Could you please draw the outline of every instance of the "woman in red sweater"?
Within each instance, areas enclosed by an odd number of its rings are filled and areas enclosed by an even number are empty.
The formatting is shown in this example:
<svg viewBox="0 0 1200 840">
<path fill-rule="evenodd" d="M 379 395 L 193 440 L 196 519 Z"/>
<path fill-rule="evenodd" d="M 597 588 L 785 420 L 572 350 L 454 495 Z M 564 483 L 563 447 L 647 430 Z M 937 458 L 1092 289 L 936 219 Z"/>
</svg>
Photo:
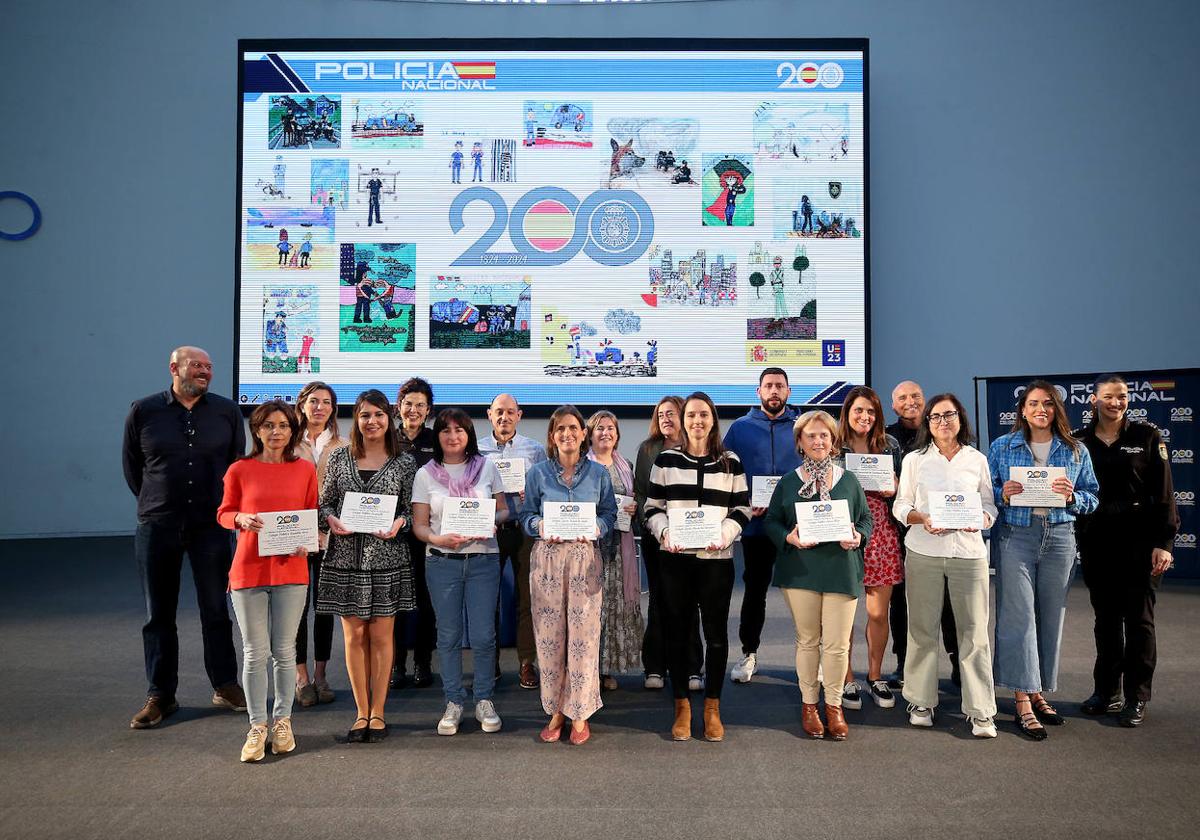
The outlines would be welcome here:
<svg viewBox="0 0 1200 840">
<path fill-rule="evenodd" d="M 240 755 L 243 762 L 262 760 L 268 738 L 276 755 L 296 749 L 290 718 L 295 692 L 296 668 L 296 634 L 307 597 L 308 569 L 306 547 L 299 546 L 289 555 L 259 556 L 258 533 L 263 527 L 262 513 L 315 509 L 317 505 L 316 471 L 312 463 L 294 453 L 299 439 L 299 421 L 292 407 L 281 401 L 272 401 L 255 408 L 249 422 L 253 445 L 250 455 L 232 464 L 224 477 L 224 496 L 218 511 L 218 521 L 224 528 L 237 529 L 237 547 L 229 575 L 231 597 L 243 642 L 243 677 L 251 726 Z M 273 659 L 274 720 L 268 737 L 267 692 L 267 659 Z"/>
</svg>

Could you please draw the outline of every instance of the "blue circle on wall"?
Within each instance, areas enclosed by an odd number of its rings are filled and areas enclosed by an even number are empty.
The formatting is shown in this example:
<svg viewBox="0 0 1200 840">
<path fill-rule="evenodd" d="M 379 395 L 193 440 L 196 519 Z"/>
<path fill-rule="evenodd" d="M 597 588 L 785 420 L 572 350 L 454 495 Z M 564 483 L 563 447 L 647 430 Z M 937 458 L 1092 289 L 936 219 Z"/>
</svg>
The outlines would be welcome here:
<svg viewBox="0 0 1200 840">
<path fill-rule="evenodd" d="M 22 232 L 11 233 L 0 230 L 0 239 L 15 241 L 27 239 L 34 235 L 40 227 L 42 219 L 40 208 L 34 200 L 26 194 L 16 191 L 0 191 L 0 201 L 11 199 L 25 203 L 32 213 L 32 220 L 28 228 Z"/>
</svg>

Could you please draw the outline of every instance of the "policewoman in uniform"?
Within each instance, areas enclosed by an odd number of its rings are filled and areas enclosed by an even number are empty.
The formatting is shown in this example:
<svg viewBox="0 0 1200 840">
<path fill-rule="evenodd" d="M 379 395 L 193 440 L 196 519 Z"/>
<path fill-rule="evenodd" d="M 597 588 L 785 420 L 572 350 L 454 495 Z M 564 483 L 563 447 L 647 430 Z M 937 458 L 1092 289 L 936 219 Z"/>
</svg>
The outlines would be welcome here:
<svg viewBox="0 0 1200 840">
<path fill-rule="evenodd" d="M 1096 661 L 1094 668 L 1094 693 L 1080 707 L 1086 715 L 1118 714 L 1121 725 L 1134 728 L 1143 722 L 1156 662 L 1154 611 L 1156 593 L 1163 573 L 1173 566 L 1171 550 L 1179 526 L 1167 449 L 1156 426 L 1128 419 L 1128 385 L 1119 375 L 1105 375 L 1096 380 L 1091 398 L 1094 414 L 1092 423 L 1075 433 L 1090 452 L 1099 485 L 1099 506 L 1093 514 L 1078 518 L 1077 528 L 1083 575 L 1095 614 Z"/>
</svg>

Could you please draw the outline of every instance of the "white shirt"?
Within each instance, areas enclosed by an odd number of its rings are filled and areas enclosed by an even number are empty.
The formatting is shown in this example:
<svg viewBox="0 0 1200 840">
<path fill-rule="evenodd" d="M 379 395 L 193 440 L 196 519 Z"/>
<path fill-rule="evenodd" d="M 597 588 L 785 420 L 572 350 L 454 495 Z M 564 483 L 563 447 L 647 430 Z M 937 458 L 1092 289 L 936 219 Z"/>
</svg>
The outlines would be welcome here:
<svg viewBox="0 0 1200 840">
<path fill-rule="evenodd" d="M 312 454 L 312 460 L 314 464 L 319 463 L 322 454 L 333 438 L 333 433 L 331 429 L 327 428 L 322 431 L 314 442 L 310 439 L 307 427 L 304 432 L 302 441 L 309 444 Z"/>
<path fill-rule="evenodd" d="M 980 492 L 986 527 L 991 527 L 997 515 L 987 457 L 973 447 L 964 446 L 948 461 L 932 443 L 925 449 L 911 452 L 904 457 L 893 512 L 896 519 L 905 525 L 910 511 L 929 512 L 928 497 L 930 493 L 973 491 Z M 970 558 L 986 559 L 987 553 L 981 533 L 957 530 L 939 535 L 930 534 L 921 524 L 909 526 L 905 538 L 905 546 L 921 554 L 933 557 Z"/>
<path fill-rule="evenodd" d="M 430 506 L 430 529 L 435 534 L 440 534 L 442 508 L 445 500 L 450 494 L 449 488 L 435 479 L 426 465 L 417 472 L 413 485 L 412 502 L 426 504 Z M 474 487 L 473 496 L 477 498 L 491 498 L 503 489 L 502 479 L 493 463 L 488 459 Z M 446 549 L 430 546 L 432 551 L 476 554 L 481 553 L 498 553 L 498 545 L 495 538 L 467 543 L 456 549 Z M 456 464 L 443 464 L 447 472 L 456 480 L 466 472 L 466 463 Z"/>
</svg>

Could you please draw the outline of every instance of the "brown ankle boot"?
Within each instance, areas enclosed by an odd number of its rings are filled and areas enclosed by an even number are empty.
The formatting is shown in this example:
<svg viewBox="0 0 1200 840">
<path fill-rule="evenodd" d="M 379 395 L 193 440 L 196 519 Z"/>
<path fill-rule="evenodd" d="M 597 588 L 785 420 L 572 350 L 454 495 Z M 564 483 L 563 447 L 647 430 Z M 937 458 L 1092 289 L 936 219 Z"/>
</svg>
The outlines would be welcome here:
<svg viewBox="0 0 1200 840">
<path fill-rule="evenodd" d="M 691 740 L 691 712 L 689 699 L 674 700 L 675 717 L 672 729 L 672 738 L 677 741 Z"/>
<path fill-rule="evenodd" d="M 720 719 L 719 708 L 719 699 L 705 699 L 703 712 L 704 730 L 704 736 L 707 741 L 714 742 L 722 741 L 724 736 L 724 728 Z"/>
<path fill-rule="evenodd" d="M 818 708 L 816 704 L 802 703 L 802 727 L 804 732 L 811 737 L 816 738 L 823 738 L 825 733 L 825 729 L 818 712 Z"/>
<path fill-rule="evenodd" d="M 848 733 L 848 727 L 845 721 L 842 706 L 826 705 L 826 715 L 829 725 L 829 733 L 834 740 L 842 741 L 847 739 Z"/>
</svg>

